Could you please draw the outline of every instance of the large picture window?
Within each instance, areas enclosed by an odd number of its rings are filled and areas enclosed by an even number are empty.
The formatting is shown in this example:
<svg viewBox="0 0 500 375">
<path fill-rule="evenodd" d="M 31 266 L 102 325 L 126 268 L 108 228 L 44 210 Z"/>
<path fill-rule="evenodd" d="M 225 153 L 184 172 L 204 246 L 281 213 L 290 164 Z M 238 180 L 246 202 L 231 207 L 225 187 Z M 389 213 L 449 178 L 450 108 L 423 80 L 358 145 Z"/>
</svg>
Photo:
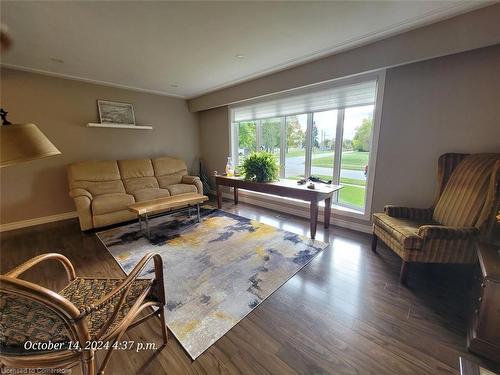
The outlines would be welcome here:
<svg viewBox="0 0 500 375">
<path fill-rule="evenodd" d="M 333 205 L 343 206 L 358 212 L 365 213 L 371 193 L 373 178 L 369 178 L 373 171 L 376 140 L 374 141 L 376 119 L 380 96 L 381 73 L 372 75 L 323 85 L 302 90 L 296 94 L 273 96 L 270 100 L 253 102 L 231 107 L 233 155 L 236 165 L 240 165 L 246 156 L 253 151 L 264 150 L 274 154 L 280 166 L 280 177 L 295 180 L 305 177 L 314 176 L 344 186 L 333 199 Z"/>
</svg>

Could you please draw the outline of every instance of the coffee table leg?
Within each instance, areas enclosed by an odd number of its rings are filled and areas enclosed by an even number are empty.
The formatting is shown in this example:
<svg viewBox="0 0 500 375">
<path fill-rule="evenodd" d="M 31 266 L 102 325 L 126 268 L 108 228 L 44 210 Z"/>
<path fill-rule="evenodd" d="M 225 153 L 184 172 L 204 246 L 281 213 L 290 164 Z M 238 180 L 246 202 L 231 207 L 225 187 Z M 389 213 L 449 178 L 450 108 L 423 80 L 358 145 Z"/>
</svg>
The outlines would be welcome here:
<svg viewBox="0 0 500 375">
<path fill-rule="evenodd" d="M 200 206 L 198 202 L 197 207 L 197 222 L 200 223 Z"/>
<path fill-rule="evenodd" d="M 145 222 L 146 232 L 146 236 L 149 240 L 150 239 L 150 235 L 149 222 L 147 212 L 145 215 Z"/>
</svg>

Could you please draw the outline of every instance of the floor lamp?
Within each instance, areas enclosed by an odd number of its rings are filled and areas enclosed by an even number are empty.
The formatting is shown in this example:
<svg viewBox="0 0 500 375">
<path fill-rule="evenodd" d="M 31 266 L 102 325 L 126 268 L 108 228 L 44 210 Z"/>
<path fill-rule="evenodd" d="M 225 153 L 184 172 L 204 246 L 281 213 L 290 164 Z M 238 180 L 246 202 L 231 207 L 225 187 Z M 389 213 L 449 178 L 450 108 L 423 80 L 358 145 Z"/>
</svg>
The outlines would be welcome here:
<svg viewBox="0 0 500 375">
<path fill-rule="evenodd" d="M 2 124 L 0 127 L 0 168 L 27 161 L 53 156 L 62 154 L 41 131 L 35 124 L 12 124 L 6 119 L 7 112 L 0 108 L 0 116 L 2 120 Z"/>
</svg>

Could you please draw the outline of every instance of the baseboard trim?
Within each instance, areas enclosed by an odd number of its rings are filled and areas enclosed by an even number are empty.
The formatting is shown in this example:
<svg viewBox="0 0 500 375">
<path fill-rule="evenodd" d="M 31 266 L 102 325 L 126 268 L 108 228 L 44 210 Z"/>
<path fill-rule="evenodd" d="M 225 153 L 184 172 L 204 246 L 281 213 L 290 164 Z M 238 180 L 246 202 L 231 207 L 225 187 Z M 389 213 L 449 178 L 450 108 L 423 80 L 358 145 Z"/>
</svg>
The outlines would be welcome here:
<svg viewBox="0 0 500 375">
<path fill-rule="evenodd" d="M 14 222 L 4 224 L 0 224 L 0 232 L 4 232 L 13 230 L 47 223 L 65 220 L 78 217 L 76 210 L 71 212 L 69 212 L 42 217 Z"/>
<path fill-rule="evenodd" d="M 279 212 L 288 213 L 300 217 L 309 218 L 309 210 L 302 207 L 290 207 L 290 205 L 285 206 L 275 202 L 248 196 L 240 193 L 239 198 L 240 201 L 257 206 L 271 209 Z M 348 220 L 339 218 L 335 215 L 332 214 L 331 219 L 331 224 L 341 227 L 365 233 L 372 233 L 371 226 L 372 225 L 353 222 Z M 318 219 L 319 222 L 323 222 L 323 208 L 320 208 Z M 223 193 L 223 197 L 233 201 L 233 195 L 229 193 Z"/>
</svg>

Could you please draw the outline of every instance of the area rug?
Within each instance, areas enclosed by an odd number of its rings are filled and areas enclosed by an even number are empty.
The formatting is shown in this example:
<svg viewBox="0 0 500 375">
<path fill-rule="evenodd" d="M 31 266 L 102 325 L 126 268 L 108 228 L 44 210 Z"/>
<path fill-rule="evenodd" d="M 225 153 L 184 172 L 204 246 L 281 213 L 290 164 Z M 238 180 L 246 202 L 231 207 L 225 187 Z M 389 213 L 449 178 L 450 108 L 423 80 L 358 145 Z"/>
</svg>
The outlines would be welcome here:
<svg viewBox="0 0 500 375">
<path fill-rule="evenodd" d="M 327 244 L 292 233 L 246 218 L 219 210 L 202 208 L 202 223 L 196 223 L 195 218 L 190 218 L 183 212 L 150 220 L 151 240 L 146 239 L 140 231 L 138 222 L 101 232 L 97 235 L 125 272 L 129 273 L 140 259 L 148 252 L 158 252 L 163 257 L 164 267 L 165 289 L 167 301 L 166 321 L 167 326 L 191 357 L 195 359 L 220 338 L 324 249 Z M 152 275 L 152 267 L 144 272 Z"/>
</svg>

